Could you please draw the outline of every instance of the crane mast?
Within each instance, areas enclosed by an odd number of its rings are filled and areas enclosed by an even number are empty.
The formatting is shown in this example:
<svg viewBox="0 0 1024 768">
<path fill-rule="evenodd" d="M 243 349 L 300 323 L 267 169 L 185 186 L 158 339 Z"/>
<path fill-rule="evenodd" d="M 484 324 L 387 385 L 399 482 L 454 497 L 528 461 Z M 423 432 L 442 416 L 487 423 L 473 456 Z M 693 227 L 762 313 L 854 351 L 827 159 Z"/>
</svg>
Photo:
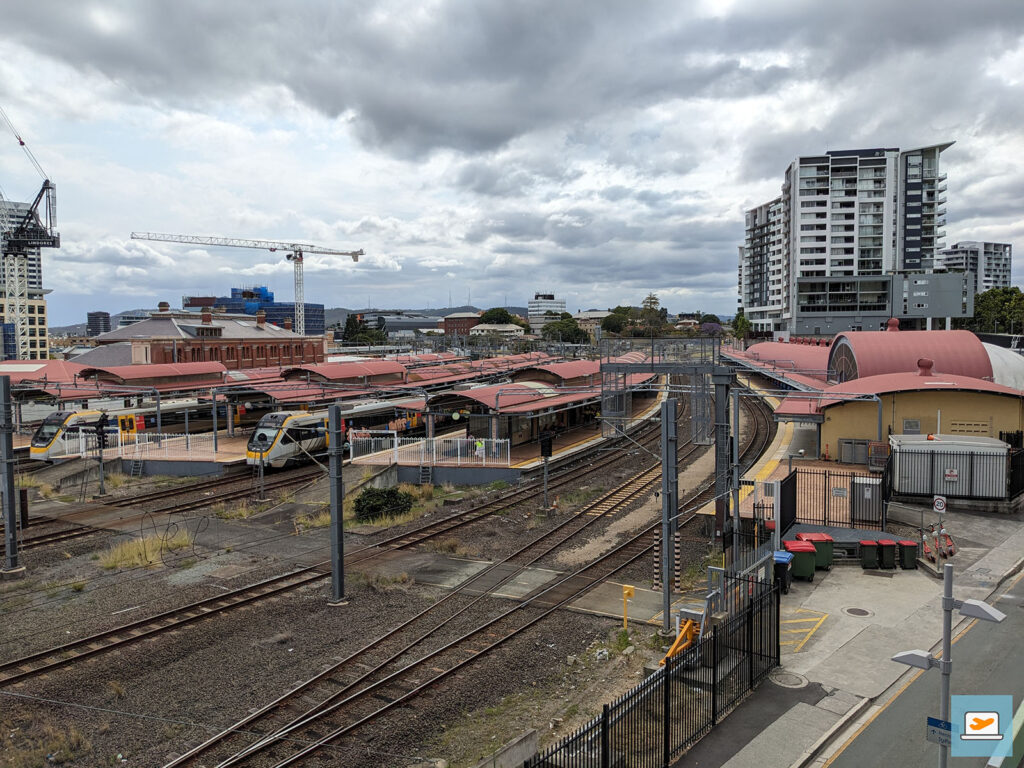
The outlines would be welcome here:
<svg viewBox="0 0 1024 768">
<path fill-rule="evenodd" d="M 131 239 L 164 242 L 258 249 L 272 251 L 287 251 L 286 259 L 294 264 L 294 331 L 300 335 L 305 335 L 304 288 L 303 262 L 305 253 L 350 256 L 354 262 L 358 262 L 358 257 L 364 255 L 363 250 L 351 251 L 332 250 L 309 244 L 250 239 L 143 232 L 131 232 Z"/>
<path fill-rule="evenodd" d="M 43 181 L 34 201 L 28 204 L 10 202 L 0 190 L 0 256 L 3 266 L 6 306 L 4 314 L 5 322 L 13 324 L 17 359 L 29 359 L 34 355 L 30 347 L 30 334 L 37 333 L 37 327 L 29 329 L 28 301 L 30 297 L 28 266 L 29 258 L 38 255 L 43 247 L 60 248 L 60 236 L 56 229 L 56 194 L 55 187 L 4 111 L 0 107 L 0 120 L 10 131 Z M 37 347 L 36 356 L 40 354 Z"/>
</svg>

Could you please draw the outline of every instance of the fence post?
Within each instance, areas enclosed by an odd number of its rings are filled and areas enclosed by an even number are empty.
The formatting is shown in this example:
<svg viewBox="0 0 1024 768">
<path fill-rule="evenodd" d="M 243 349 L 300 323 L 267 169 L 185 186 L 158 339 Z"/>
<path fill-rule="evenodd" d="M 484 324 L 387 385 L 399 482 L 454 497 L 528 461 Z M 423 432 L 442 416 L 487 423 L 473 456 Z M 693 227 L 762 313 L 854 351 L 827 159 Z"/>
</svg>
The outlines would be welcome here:
<svg viewBox="0 0 1024 768">
<path fill-rule="evenodd" d="M 781 591 L 778 587 L 773 585 L 774 599 L 774 614 L 772 618 L 772 624 L 774 635 L 774 658 L 775 666 L 779 666 L 781 659 L 780 614 L 781 608 Z"/>
<path fill-rule="evenodd" d="M 675 658 L 671 657 L 666 658 L 663 672 L 663 768 L 668 768 L 671 754 L 671 692 L 670 688 L 671 678 L 671 669 Z"/>
<path fill-rule="evenodd" d="M 712 629 L 712 683 L 711 687 L 712 699 L 711 706 L 712 710 L 711 715 L 711 723 L 712 727 L 717 726 L 718 714 L 718 667 L 719 663 L 718 656 L 718 628 L 717 626 Z"/>
<path fill-rule="evenodd" d="M 753 596 L 748 603 L 746 614 L 746 640 L 748 659 L 748 686 L 751 691 L 754 687 L 754 600 Z"/>
<path fill-rule="evenodd" d="M 601 749 L 600 762 L 601 768 L 610 768 L 610 759 L 609 708 L 609 704 L 604 704 L 602 712 L 601 733 Z"/>
</svg>

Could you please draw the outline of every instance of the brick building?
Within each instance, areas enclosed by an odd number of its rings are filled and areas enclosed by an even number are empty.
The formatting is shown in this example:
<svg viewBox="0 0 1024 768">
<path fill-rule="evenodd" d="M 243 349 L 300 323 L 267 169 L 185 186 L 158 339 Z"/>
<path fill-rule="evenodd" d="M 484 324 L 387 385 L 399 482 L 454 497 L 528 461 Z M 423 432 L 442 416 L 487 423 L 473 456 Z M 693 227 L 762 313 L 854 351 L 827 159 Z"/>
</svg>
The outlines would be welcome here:
<svg viewBox="0 0 1024 768">
<path fill-rule="evenodd" d="M 170 310 L 168 303 L 161 303 L 158 311 L 151 313 L 147 319 L 96 337 L 97 348 L 75 360 L 89 366 L 94 355 L 103 365 L 160 364 L 195 362 L 220 362 L 229 370 L 319 363 L 324 361 L 324 338 L 320 336 L 300 336 L 291 331 L 291 321 L 286 319 L 283 328 L 267 323 L 262 311 L 255 315 L 215 313 L 207 307 L 200 313 Z"/>
<path fill-rule="evenodd" d="M 477 313 L 463 312 L 446 315 L 443 320 L 443 327 L 445 335 L 454 335 L 467 336 L 472 328 L 480 323 L 480 317 Z"/>
</svg>

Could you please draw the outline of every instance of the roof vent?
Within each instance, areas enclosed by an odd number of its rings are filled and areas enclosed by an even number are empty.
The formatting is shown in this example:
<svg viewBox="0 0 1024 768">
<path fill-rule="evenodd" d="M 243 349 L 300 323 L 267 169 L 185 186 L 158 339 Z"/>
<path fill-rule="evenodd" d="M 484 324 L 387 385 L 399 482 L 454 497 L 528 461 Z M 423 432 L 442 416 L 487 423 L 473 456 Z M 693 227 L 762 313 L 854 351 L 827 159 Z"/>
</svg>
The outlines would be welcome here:
<svg viewBox="0 0 1024 768">
<path fill-rule="evenodd" d="M 886 330 L 888 332 L 897 332 L 900 330 L 899 325 L 899 320 L 894 317 L 888 320 Z"/>
<path fill-rule="evenodd" d="M 932 370 L 934 363 L 932 359 L 928 358 L 920 358 L 917 362 L 919 369 L 918 375 L 923 376 L 932 376 Z"/>
<path fill-rule="evenodd" d="M 256 312 L 256 318 L 257 328 L 261 329 L 265 327 L 266 315 L 264 310 L 261 309 Z"/>
<path fill-rule="evenodd" d="M 201 314 L 201 321 L 203 325 L 212 325 L 212 307 L 203 307 Z"/>
</svg>

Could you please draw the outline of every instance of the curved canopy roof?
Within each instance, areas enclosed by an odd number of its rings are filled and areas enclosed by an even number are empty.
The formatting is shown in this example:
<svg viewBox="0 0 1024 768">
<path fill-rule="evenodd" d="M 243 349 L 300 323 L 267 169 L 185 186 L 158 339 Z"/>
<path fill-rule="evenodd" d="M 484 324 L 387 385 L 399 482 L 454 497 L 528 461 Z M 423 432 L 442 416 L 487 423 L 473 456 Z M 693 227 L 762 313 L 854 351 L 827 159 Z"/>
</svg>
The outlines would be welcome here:
<svg viewBox="0 0 1024 768">
<path fill-rule="evenodd" d="M 918 359 L 926 357 L 934 361 L 934 368 L 937 373 L 991 380 L 993 371 L 989 356 L 980 340 L 972 332 L 960 330 L 946 331 L 899 331 L 891 324 L 888 331 L 846 332 L 836 335 L 829 355 L 828 366 L 846 380 L 871 377 L 886 374 L 914 371 Z"/>
</svg>

